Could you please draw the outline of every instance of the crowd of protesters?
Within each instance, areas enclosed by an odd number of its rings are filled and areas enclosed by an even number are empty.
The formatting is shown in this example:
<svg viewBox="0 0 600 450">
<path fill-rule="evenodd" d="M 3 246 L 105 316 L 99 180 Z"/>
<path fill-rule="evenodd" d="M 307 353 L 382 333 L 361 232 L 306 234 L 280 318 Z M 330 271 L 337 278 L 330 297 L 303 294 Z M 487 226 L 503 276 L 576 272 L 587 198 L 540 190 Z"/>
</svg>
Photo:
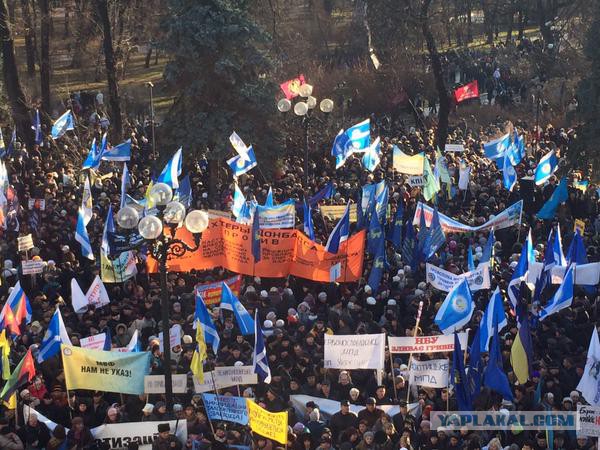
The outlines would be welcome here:
<svg viewBox="0 0 600 450">
<path fill-rule="evenodd" d="M 457 410 L 452 390 L 408 386 L 407 355 L 386 356 L 385 377 L 378 383 L 375 371 L 323 369 L 324 334 L 385 333 L 390 336 L 413 336 L 419 302 L 425 302 L 418 335 L 440 334 L 433 319 L 446 294 L 427 284 L 424 263 L 413 270 L 391 246 L 387 249 L 389 265 L 376 296 L 366 282 L 372 263 L 365 255 L 364 278 L 355 284 L 319 283 L 297 278 L 272 279 L 244 276 L 239 298 L 252 316 L 258 309 L 272 374 L 272 383 L 221 389 L 220 394 L 252 397 L 270 412 L 289 411 L 289 448 L 296 450 L 356 449 L 360 450 L 559 449 L 593 450 L 596 441 L 572 432 L 555 432 L 549 443 L 545 430 L 530 431 L 517 429 L 481 432 L 433 430 L 428 416 L 431 409 Z M 0 241 L 2 260 L 0 295 L 4 300 L 19 279 L 33 310 L 32 321 L 13 342 L 10 356 L 12 369 L 32 345 L 37 349 L 58 303 L 73 346 L 82 338 L 110 329 L 113 347 L 124 347 L 137 329 L 142 349 L 152 352 L 152 374 L 163 374 L 165 365 L 156 339 L 163 326 L 160 313 L 160 289 L 157 275 L 149 275 L 140 254 L 137 275 L 123 283 L 106 284 L 111 304 L 76 315 L 71 305 L 70 281 L 75 277 L 84 291 L 99 272 L 99 265 L 84 258 L 74 236 L 84 179 L 79 165 L 93 136 L 98 139 L 107 121 L 84 111 L 86 127 L 51 144 L 29 149 L 20 144 L 5 161 L 11 186 L 19 199 L 18 223 L 9 219 Z M 600 214 L 597 189 L 591 182 L 586 191 L 569 187 L 569 199 L 559 207 L 554 221 L 536 220 L 535 214 L 553 192 L 559 178 L 553 177 L 546 186 L 535 187 L 532 176 L 539 158 L 553 148 L 564 159 L 572 150 L 576 132 L 547 126 L 536 132 L 528 126 L 519 129 L 526 139 L 526 156 L 516 168 L 520 180 L 511 193 L 504 188 L 497 164 L 483 156 L 482 142 L 503 133 L 505 124 L 494 124 L 485 129 L 451 129 L 449 142 L 465 144 L 465 152 L 446 155 L 454 186 L 450 193 L 440 192 L 437 201 L 439 211 L 466 224 L 479 225 L 518 200 L 525 202 L 522 224 L 497 231 L 492 272 L 492 289 L 474 292 L 476 311 L 468 327 L 476 330 L 492 290 L 498 285 L 504 294 L 528 231 L 531 227 L 536 257 L 541 261 L 550 228 L 560 222 L 565 247 L 572 240 L 575 218 L 585 221 L 584 240 L 589 261 L 598 261 Z M 180 442 L 163 428 L 152 448 L 278 448 L 282 445 L 251 433 L 248 428 L 228 422 L 209 421 L 198 393 L 176 394 L 172 411 L 160 394 L 133 396 L 107 392 L 67 391 L 59 355 L 37 366 L 36 380 L 20 390 L 17 410 L 4 407 L 0 416 L 0 448 L 12 450 L 33 449 L 101 449 L 89 430 L 103 424 L 179 419 L 187 422 L 188 441 Z M 573 410 L 584 401 L 575 389 L 583 371 L 589 339 L 597 318 L 596 295 L 576 287 L 573 306 L 532 327 L 534 365 L 529 383 L 519 386 L 507 356 L 518 328 L 511 314 L 500 336 L 505 370 L 514 389 L 515 402 L 505 402 L 500 395 L 484 387 L 475 405 L 479 410 Z M 407 154 L 425 151 L 434 166 L 434 129 L 407 130 L 392 126 L 385 130 L 381 163 L 374 173 L 366 171 L 356 157 L 336 171 L 326 141 L 321 152 L 310 155 L 307 186 L 301 156 L 283 157 L 282 169 L 269 180 L 254 169 L 238 181 L 247 199 L 255 198 L 262 205 L 271 186 L 277 203 L 312 195 L 331 181 L 336 193 L 322 204 L 346 204 L 349 199 L 357 199 L 362 185 L 386 179 L 392 215 L 400 203 L 404 204 L 404 221 L 412 220 L 417 202 L 423 200 L 420 189 L 409 185 L 407 176 L 393 171 L 391 146 L 396 145 Z M 169 273 L 170 325 L 180 324 L 184 332 L 181 345 L 173 349 L 171 366 L 177 374 L 188 374 L 195 346 L 193 324 L 196 284 L 222 280 L 233 275 L 218 267 L 205 272 Z M 209 190 L 208 161 L 184 153 L 184 174 L 190 174 L 194 207 L 231 211 L 233 186 L 230 174 L 218 173 L 219 182 Z M 205 370 L 242 363 L 252 365 L 253 337 L 242 335 L 234 319 L 226 312 L 222 321 L 217 305 L 212 311 L 221 339 L 217 355 L 209 347 Z M 120 202 L 120 163 L 103 162 L 100 171 L 92 176 L 93 218 L 88 227 L 93 249 L 98 249 L 109 204 L 116 210 Z M 133 146 L 129 168 L 132 178 L 129 196 L 142 199 L 156 169 L 148 124 L 127 123 Z M 431 262 L 456 274 L 467 271 L 467 248 L 472 246 L 476 263 L 489 234 L 485 232 L 446 235 L 446 244 Z M 43 273 L 34 277 L 22 275 L 21 263 L 26 255 L 17 251 L 17 237 L 32 232 L 35 245 L 26 257 L 47 262 Z M 328 417 L 318 407 L 318 399 L 293 409 L 289 397 L 300 394 L 340 401 L 340 411 Z M 334 223 L 323 219 L 317 210 L 313 212 L 317 242 L 324 244 Z M 467 191 L 457 191 L 459 157 L 473 169 Z M 556 177 L 590 180 L 591 168 L 567 172 L 567 164 L 562 162 Z M 35 414 L 23 415 L 25 404 L 58 425 L 51 431 Z M 45 209 L 34 212 L 28 208 L 28 199 L 45 199 Z M 398 405 L 400 412 L 389 417 L 379 406 Z M 419 403 L 418 412 L 408 410 L 407 400 Z M 359 414 L 350 413 L 350 405 L 360 405 Z M 541 399 L 534 392 L 541 383 Z"/>
</svg>

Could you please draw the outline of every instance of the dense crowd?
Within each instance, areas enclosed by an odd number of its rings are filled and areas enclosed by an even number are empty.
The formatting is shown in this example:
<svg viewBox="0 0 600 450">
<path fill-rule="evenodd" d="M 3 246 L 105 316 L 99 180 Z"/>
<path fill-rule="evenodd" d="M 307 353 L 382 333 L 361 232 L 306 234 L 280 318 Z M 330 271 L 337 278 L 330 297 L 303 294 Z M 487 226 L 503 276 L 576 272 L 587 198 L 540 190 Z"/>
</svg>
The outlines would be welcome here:
<svg viewBox="0 0 600 450">
<path fill-rule="evenodd" d="M 385 374 L 379 382 L 373 370 L 340 371 L 323 368 L 324 334 L 386 333 L 390 336 L 413 336 L 419 301 L 425 302 L 418 335 L 440 334 L 433 319 L 446 294 L 426 283 L 424 262 L 413 268 L 389 245 L 388 266 L 376 296 L 366 282 L 373 261 L 365 256 L 364 278 L 356 284 L 318 283 L 298 278 L 272 279 L 244 276 L 239 298 L 252 316 L 258 309 L 272 374 L 272 383 L 221 389 L 220 394 L 253 397 L 270 412 L 289 411 L 289 448 L 296 450 L 358 449 L 363 450 L 555 449 L 594 449 L 596 442 L 571 432 L 555 432 L 550 443 L 546 431 L 508 430 L 483 432 L 432 430 L 429 410 L 457 410 L 454 394 L 447 389 L 417 388 L 407 384 L 408 355 L 386 355 Z M 32 307 L 32 321 L 11 346 L 12 369 L 32 345 L 39 345 L 58 303 L 73 346 L 82 338 L 110 329 L 113 347 L 125 347 L 137 330 L 142 349 L 152 352 L 152 374 L 163 374 L 165 365 L 156 339 L 162 328 L 158 277 L 147 273 L 143 255 L 139 255 L 136 276 L 122 283 L 106 284 L 111 305 L 76 315 L 71 304 L 70 280 L 74 277 L 85 291 L 99 272 L 98 264 L 83 258 L 74 234 L 84 178 L 79 166 L 93 136 L 99 140 L 105 123 L 89 111 L 80 111 L 87 126 L 54 142 L 46 138 L 43 147 L 27 148 L 20 144 L 6 161 L 10 184 L 20 203 L 16 221 L 8 220 L 0 245 L 3 261 L 0 294 L 4 300 L 19 279 Z M 450 193 L 441 192 L 436 202 L 440 212 L 472 225 L 480 224 L 520 199 L 525 203 L 521 225 L 496 231 L 491 290 L 474 292 L 477 309 L 469 325 L 471 340 L 492 291 L 498 285 L 504 294 L 528 230 L 532 230 L 536 258 L 542 260 L 549 229 L 560 222 L 565 247 L 572 239 L 575 218 L 585 221 L 584 239 L 589 262 L 598 261 L 599 206 L 597 189 L 591 182 L 586 191 L 569 187 L 569 199 L 559 207 L 554 221 L 536 220 L 535 215 L 552 193 L 559 179 L 553 177 L 546 186 L 535 187 L 532 175 L 539 158 L 553 148 L 564 159 L 577 137 L 574 130 L 545 127 L 537 134 L 523 123 L 527 155 L 516 168 L 520 180 L 511 193 L 504 188 L 497 164 L 484 157 L 481 143 L 504 132 L 504 124 L 492 124 L 487 129 L 451 129 L 449 142 L 465 144 L 465 152 L 446 155 L 454 186 Z M 242 446 L 269 449 L 282 446 L 233 423 L 208 420 L 200 394 L 177 394 L 171 412 L 160 394 L 134 396 L 105 392 L 67 391 L 59 355 L 38 366 L 35 380 L 20 391 L 17 410 L 4 407 L 0 419 L 0 449 L 98 449 L 89 430 L 103 424 L 177 419 L 187 423 L 188 441 L 180 442 L 163 428 L 152 448 L 238 448 Z M 597 317 L 596 294 L 577 287 L 573 306 L 532 327 L 534 366 L 530 382 L 519 386 L 507 356 L 518 329 L 512 315 L 500 335 L 504 367 L 514 391 L 515 401 L 506 403 L 498 393 L 484 388 L 476 403 L 476 409 L 573 410 L 584 401 L 575 388 L 582 374 L 589 339 Z M 370 174 L 355 157 L 336 171 L 326 141 L 322 152 L 311 154 L 307 186 L 301 156 L 284 156 L 282 168 L 268 180 L 256 169 L 241 177 L 238 183 L 247 198 L 263 203 L 271 186 L 277 203 L 292 198 L 300 201 L 333 181 L 336 194 L 321 204 L 346 204 L 349 199 L 357 200 L 362 185 L 385 180 L 389 187 L 390 216 L 403 203 L 405 222 L 412 220 L 417 202 L 424 200 L 420 189 L 409 185 L 407 176 L 393 171 L 391 147 L 395 145 L 408 154 L 425 151 L 434 166 L 434 130 L 407 130 L 391 125 L 382 130 L 383 151 L 380 167 Z M 172 349 L 172 369 L 179 374 L 189 374 L 195 345 L 193 325 L 196 284 L 222 280 L 233 275 L 218 267 L 205 272 L 169 273 L 170 323 L 183 326 L 182 345 Z M 194 207 L 230 211 L 233 192 L 231 173 L 217 172 L 212 187 L 208 161 L 184 152 L 183 174 L 190 174 Z M 109 205 L 119 209 L 121 163 L 103 162 L 99 172 L 92 175 L 93 218 L 88 227 L 93 249 L 98 250 Z M 230 315 L 211 310 L 222 341 L 216 355 L 209 346 L 205 370 L 238 364 L 252 365 L 253 337 L 243 335 Z M 152 150 L 150 124 L 133 122 L 126 124 L 133 143 L 129 195 L 140 200 L 158 169 Z M 458 274 L 468 270 L 467 248 L 472 246 L 476 263 L 489 236 L 487 232 L 451 234 L 432 263 Z M 27 255 L 17 252 L 17 237 L 32 232 L 35 246 L 26 257 L 46 261 L 44 272 L 34 277 L 22 275 L 21 263 Z M 313 211 L 317 242 L 324 244 L 334 224 Z M 468 191 L 457 191 L 460 157 L 472 168 Z M 591 178 L 591 168 L 568 172 L 562 163 L 557 176 L 583 180 Z M 319 398 L 340 401 L 339 412 L 329 416 L 317 407 Z M 58 424 L 52 431 L 33 414 L 23 415 L 24 404 Z M 318 398 L 294 408 L 289 397 L 301 394 Z M 28 199 L 45 199 L 44 211 L 28 209 Z M 399 413 L 388 416 L 380 405 L 399 405 Z M 359 414 L 350 413 L 351 405 L 360 405 Z M 257 148 L 259 164 L 268 167 Z M 407 401 L 420 406 L 409 411 Z M 541 384 L 541 398 L 534 392 Z M 529 302 L 529 290 L 522 291 Z"/>
</svg>

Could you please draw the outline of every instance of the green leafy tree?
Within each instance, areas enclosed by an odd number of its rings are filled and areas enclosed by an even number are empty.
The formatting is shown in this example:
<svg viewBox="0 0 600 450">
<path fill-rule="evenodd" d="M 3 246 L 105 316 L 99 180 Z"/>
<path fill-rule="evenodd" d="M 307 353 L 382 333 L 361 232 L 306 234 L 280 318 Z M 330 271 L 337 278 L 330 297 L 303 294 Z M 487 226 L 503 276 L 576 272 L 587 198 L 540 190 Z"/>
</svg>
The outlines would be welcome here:
<svg viewBox="0 0 600 450">
<path fill-rule="evenodd" d="M 248 145 L 253 142 L 259 164 L 269 163 L 269 155 L 274 155 L 280 141 L 274 121 L 276 113 L 275 98 L 278 86 L 272 81 L 271 73 L 273 64 L 268 52 L 270 37 L 252 19 L 249 12 L 253 5 L 252 0 L 168 0 L 169 11 L 163 24 L 165 35 L 162 45 L 171 58 L 165 69 L 164 78 L 175 90 L 176 98 L 161 127 L 161 137 L 165 153 L 172 153 L 174 147 L 181 145 L 189 151 L 205 153 L 209 159 L 222 159 L 232 152 L 228 138 L 235 129 Z"/>
</svg>

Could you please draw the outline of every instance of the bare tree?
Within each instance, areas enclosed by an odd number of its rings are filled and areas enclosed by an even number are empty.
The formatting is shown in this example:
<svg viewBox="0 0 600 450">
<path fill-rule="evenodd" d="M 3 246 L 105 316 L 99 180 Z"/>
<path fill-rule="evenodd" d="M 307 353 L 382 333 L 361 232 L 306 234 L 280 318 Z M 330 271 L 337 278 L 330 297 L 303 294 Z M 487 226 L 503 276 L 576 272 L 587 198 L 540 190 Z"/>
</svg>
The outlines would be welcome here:
<svg viewBox="0 0 600 450">
<path fill-rule="evenodd" d="M 45 113 L 49 115 L 50 111 L 50 50 L 50 9 L 49 0 L 39 0 L 39 3 L 41 15 L 41 54 L 40 77 L 42 104 L 42 108 Z"/>
<path fill-rule="evenodd" d="M 25 42 L 27 73 L 29 77 L 35 77 L 35 61 L 36 57 L 35 36 L 35 29 L 32 20 L 30 4 L 30 0 L 21 0 L 21 7 L 25 32 L 25 37 L 24 35 Z"/>
<path fill-rule="evenodd" d="M 33 138 L 29 113 L 24 93 L 19 78 L 14 48 L 14 43 L 11 31 L 6 0 L 0 0 L 0 34 L 2 53 L 2 67 L 5 91 L 10 104 L 12 114 L 19 136 L 24 139 L 25 143 L 29 146 L 33 145 Z"/>
</svg>

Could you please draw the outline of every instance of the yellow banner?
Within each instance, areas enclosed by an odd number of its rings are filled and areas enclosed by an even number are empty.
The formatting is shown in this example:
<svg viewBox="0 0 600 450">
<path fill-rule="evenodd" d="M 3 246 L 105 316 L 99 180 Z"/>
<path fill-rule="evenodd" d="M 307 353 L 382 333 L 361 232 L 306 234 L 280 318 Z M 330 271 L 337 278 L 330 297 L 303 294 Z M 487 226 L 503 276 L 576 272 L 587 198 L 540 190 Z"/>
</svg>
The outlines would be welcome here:
<svg viewBox="0 0 600 450">
<path fill-rule="evenodd" d="M 251 399 L 246 399 L 246 404 L 248 411 L 248 423 L 252 431 L 260 435 L 286 445 L 287 444 L 288 422 L 288 412 L 272 413 L 262 408 Z"/>
<path fill-rule="evenodd" d="M 71 390 L 78 389 L 99 390 L 107 392 L 114 392 L 138 395 L 144 393 L 144 376 L 149 374 L 151 356 L 150 352 L 139 352 L 131 353 L 94 350 L 64 345 L 60 345 L 67 389 Z"/>
<path fill-rule="evenodd" d="M 324 218 L 331 220 L 335 220 L 340 219 L 343 215 L 346 209 L 346 205 L 324 205 L 319 207 L 321 213 Z M 354 224 L 357 220 L 357 204 L 350 204 L 350 222 Z"/>
<path fill-rule="evenodd" d="M 575 233 L 578 229 L 581 237 L 582 236 L 583 236 L 585 229 L 585 223 L 583 220 L 579 219 L 575 219 L 574 226 L 574 231 Z"/>
<path fill-rule="evenodd" d="M 401 173 L 411 175 L 423 175 L 424 160 L 424 156 L 422 153 L 412 156 L 408 155 L 401 151 L 398 147 L 394 147 L 393 152 L 393 169 Z"/>
</svg>

